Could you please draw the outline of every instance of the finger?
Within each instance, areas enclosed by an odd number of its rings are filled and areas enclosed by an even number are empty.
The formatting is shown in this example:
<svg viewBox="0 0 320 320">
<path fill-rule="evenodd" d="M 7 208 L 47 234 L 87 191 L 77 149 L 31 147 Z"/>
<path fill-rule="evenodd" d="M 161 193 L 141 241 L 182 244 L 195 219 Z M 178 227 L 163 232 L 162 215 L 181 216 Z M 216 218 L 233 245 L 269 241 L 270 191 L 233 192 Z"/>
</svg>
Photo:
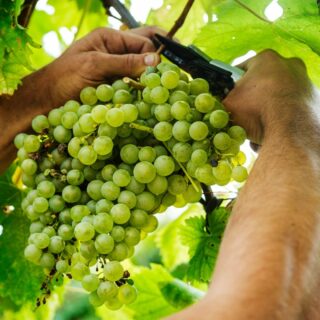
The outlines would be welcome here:
<svg viewBox="0 0 320 320">
<path fill-rule="evenodd" d="M 95 62 L 95 66 L 93 67 L 99 68 L 100 76 L 102 78 L 109 78 L 122 76 L 137 77 L 145 70 L 147 66 L 154 66 L 158 64 L 160 60 L 160 56 L 155 53 L 133 54 L 134 53 L 118 55 L 99 53 Z"/>
</svg>

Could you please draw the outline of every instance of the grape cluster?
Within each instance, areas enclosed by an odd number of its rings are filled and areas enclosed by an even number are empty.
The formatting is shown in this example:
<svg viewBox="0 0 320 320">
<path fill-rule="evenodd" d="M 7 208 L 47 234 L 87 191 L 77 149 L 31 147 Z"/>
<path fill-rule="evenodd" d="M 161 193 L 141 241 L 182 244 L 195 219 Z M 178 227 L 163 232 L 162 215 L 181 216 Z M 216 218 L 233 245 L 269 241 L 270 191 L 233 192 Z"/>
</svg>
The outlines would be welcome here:
<svg viewBox="0 0 320 320">
<path fill-rule="evenodd" d="M 181 206 L 188 202 L 198 202 L 201 198 L 201 183 L 208 185 L 225 185 L 232 179 L 241 182 L 247 178 L 247 171 L 242 165 L 246 158 L 239 148 L 247 136 L 243 128 L 230 124 L 229 115 L 218 100 L 209 93 L 209 86 L 206 80 L 200 78 L 191 80 L 173 64 L 162 62 L 155 68 L 150 67 L 140 76 L 140 82 L 130 79 L 129 83 L 117 79 L 112 85 L 102 84 L 96 88 L 90 87 L 84 88 L 79 95 L 82 103 L 72 100 L 44 115 L 37 115 L 32 122 L 33 134 L 19 133 L 14 140 L 22 170 L 22 181 L 30 189 L 22 203 L 22 209 L 31 221 L 29 241 L 24 253 L 27 259 L 57 274 L 65 274 L 81 282 L 84 289 L 90 292 L 90 300 L 96 307 L 105 303 L 110 309 L 116 309 L 135 300 L 136 292 L 128 271 L 123 268 L 121 261 L 133 255 L 135 246 L 150 232 L 155 231 L 158 222 L 154 214 L 172 205 Z"/>
</svg>

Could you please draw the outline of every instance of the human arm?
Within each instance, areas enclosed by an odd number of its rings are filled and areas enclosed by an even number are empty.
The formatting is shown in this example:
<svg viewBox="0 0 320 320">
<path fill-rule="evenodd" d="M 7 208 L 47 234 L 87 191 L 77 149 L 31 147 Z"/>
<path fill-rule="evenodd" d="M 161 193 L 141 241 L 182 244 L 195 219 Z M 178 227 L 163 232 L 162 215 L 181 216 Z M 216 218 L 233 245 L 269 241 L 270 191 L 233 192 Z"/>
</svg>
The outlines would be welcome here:
<svg viewBox="0 0 320 320">
<path fill-rule="evenodd" d="M 34 116 L 48 113 L 53 107 L 58 107 L 70 99 L 77 99 L 82 88 L 86 86 L 96 86 L 113 78 L 125 76 L 136 77 L 149 65 L 156 65 L 160 59 L 154 52 L 155 48 L 150 39 L 153 34 L 160 31 L 155 28 L 139 28 L 130 32 L 125 32 L 104 28 L 97 29 L 87 36 L 76 42 L 57 59 L 50 64 L 24 78 L 21 85 L 13 96 L 0 96 L 0 127 L 3 135 L 0 141 L 0 174 L 13 159 L 16 151 L 12 141 L 17 133 L 27 131 Z"/>
<path fill-rule="evenodd" d="M 247 181 L 240 193 L 234 208 L 223 238 L 211 285 L 204 300 L 168 319 L 215 319 L 234 320 L 257 319 L 261 320 L 278 319 L 320 319 L 318 295 L 320 286 L 319 270 L 320 232 L 320 121 L 316 113 L 319 108 L 319 100 L 307 77 L 305 68 L 301 62 L 295 59 L 283 59 L 273 52 L 267 51 L 254 58 L 246 65 L 247 73 L 223 102 L 233 116 L 235 122 L 245 127 L 251 140 L 262 145 L 259 156 Z"/>
</svg>

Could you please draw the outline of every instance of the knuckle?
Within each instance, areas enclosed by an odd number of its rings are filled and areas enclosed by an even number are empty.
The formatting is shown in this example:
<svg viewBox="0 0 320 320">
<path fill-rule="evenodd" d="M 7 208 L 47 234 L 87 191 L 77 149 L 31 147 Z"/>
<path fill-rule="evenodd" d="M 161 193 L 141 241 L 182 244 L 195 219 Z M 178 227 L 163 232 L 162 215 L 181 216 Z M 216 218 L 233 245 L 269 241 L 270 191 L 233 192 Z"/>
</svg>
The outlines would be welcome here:
<svg viewBox="0 0 320 320">
<path fill-rule="evenodd" d="M 125 67 L 126 71 L 130 74 L 133 72 L 135 64 L 135 56 L 132 54 L 127 54 L 126 56 L 125 63 Z"/>
<path fill-rule="evenodd" d="M 96 66 L 98 58 L 98 52 L 92 51 L 86 53 L 83 58 L 82 69 L 87 70 L 87 71 L 92 70 Z"/>
<path fill-rule="evenodd" d="M 280 58 L 280 56 L 277 52 L 272 49 L 268 49 L 264 50 L 258 55 L 261 56 L 264 58 L 269 59 L 273 59 Z"/>
<path fill-rule="evenodd" d="M 290 63 L 291 63 L 296 66 L 301 67 L 305 69 L 306 67 L 306 66 L 303 60 L 297 57 L 292 57 L 294 58 L 290 58 L 288 59 Z"/>
</svg>

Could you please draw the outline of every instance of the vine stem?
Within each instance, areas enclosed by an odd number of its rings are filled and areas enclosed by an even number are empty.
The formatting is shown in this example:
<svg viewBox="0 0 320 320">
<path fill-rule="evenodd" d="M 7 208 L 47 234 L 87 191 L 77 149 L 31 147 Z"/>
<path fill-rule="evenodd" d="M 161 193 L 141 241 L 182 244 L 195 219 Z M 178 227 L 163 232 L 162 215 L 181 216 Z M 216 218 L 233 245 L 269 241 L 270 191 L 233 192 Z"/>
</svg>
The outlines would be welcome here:
<svg viewBox="0 0 320 320">
<path fill-rule="evenodd" d="M 170 30 L 167 35 L 168 38 L 172 38 L 179 29 L 181 28 L 184 23 L 187 16 L 194 2 L 194 0 L 188 0 L 183 10 L 178 18 L 175 22 L 173 26 Z M 163 44 L 158 48 L 157 53 L 159 54 L 162 52 L 165 47 Z"/>
<path fill-rule="evenodd" d="M 27 27 L 30 21 L 31 17 L 32 14 L 34 10 L 38 0 L 26 0 L 23 5 L 21 12 L 17 20 L 19 24 L 20 25 L 25 28 Z"/>
</svg>

